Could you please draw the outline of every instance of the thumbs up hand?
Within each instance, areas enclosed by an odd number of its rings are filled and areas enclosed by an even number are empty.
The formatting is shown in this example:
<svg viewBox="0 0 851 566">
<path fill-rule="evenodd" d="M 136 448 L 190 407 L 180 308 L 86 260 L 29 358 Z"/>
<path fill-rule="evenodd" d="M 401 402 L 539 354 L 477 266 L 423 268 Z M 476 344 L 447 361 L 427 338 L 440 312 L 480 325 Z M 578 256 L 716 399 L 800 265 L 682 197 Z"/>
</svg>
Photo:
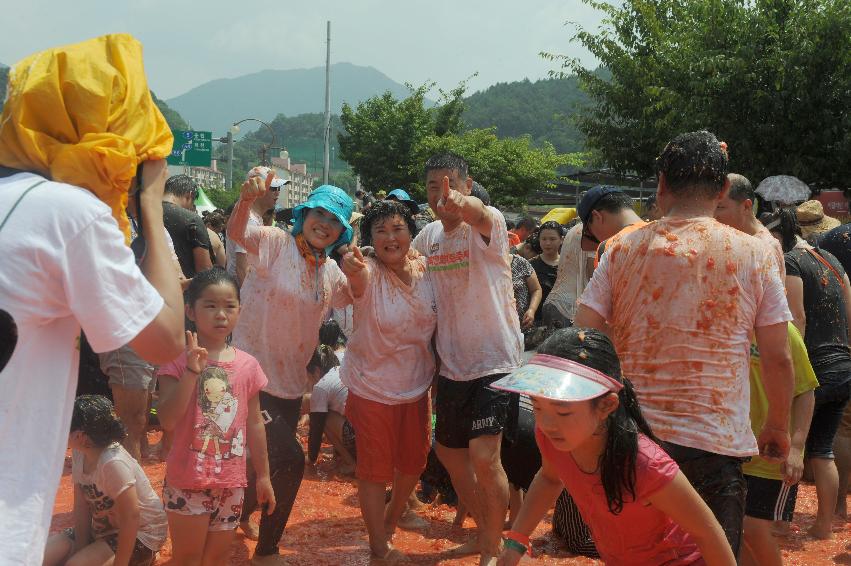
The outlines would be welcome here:
<svg viewBox="0 0 851 566">
<path fill-rule="evenodd" d="M 461 214 L 465 201 L 465 197 L 461 193 L 450 188 L 449 178 L 444 176 L 442 183 L 442 195 L 437 204 L 438 212 L 452 216 Z"/>
</svg>

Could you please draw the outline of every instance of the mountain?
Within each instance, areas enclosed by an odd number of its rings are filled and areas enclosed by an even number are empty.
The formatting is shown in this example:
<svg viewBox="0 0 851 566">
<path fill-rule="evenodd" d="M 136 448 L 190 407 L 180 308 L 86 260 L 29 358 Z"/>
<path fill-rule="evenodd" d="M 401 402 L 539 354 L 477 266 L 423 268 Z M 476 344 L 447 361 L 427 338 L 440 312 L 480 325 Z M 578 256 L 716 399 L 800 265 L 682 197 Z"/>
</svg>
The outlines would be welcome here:
<svg viewBox="0 0 851 566">
<path fill-rule="evenodd" d="M 588 103 L 588 97 L 580 88 L 575 77 L 558 79 L 545 79 L 534 82 L 527 80 L 508 83 L 499 83 L 466 98 L 462 119 L 466 128 L 496 128 L 497 135 L 504 137 L 514 137 L 529 134 L 536 143 L 547 141 L 553 144 L 557 151 L 564 153 L 584 150 L 584 138 L 570 119 L 577 107 Z"/>
<path fill-rule="evenodd" d="M 151 95 L 154 102 L 160 110 L 167 122 L 169 126 L 172 130 L 188 130 L 188 125 L 181 115 L 175 110 L 169 107 L 167 103 L 157 97 L 153 91 L 151 91 Z"/>
<path fill-rule="evenodd" d="M 270 122 L 282 113 L 288 116 L 324 112 L 325 72 L 324 66 L 307 69 L 281 70 L 267 70 L 231 79 L 217 79 L 196 87 L 184 94 L 167 100 L 168 105 L 178 111 L 193 128 L 199 130 L 212 130 L 215 135 L 223 135 L 234 121 L 251 117 Z M 340 114 L 343 102 L 354 104 L 389 90 L 397 98 L 406 98 L 410 92 L 408 88 L 394 81 L 373 67 L 358 66 L 348 63 L 337 63 L 331 66 L 331 108 L 333 113 Z M 245 130 L 257 130 L 258 124 L 245 123 Z"/>
</svg>

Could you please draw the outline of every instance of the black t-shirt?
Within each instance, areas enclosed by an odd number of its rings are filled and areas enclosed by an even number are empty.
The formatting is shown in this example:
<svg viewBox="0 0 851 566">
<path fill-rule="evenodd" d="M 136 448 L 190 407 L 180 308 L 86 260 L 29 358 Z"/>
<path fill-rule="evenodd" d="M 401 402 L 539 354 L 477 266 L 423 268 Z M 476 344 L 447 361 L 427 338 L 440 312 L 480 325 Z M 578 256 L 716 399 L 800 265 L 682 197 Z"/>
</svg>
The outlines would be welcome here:
<svg viewBox="0 0 851 566">
<path fill-rule="evenodd" d="M 819 248 L 827 251 L 833 255 L 840 262 L 847 273 L 851 273 L 851 222 L 835 228 L 824 234 L 819 238 Z"/>
<path fill-rule="evenodd" d="M 845 275 L 845 271 L 837 259 L 830 253 L 818 248 L 810 251 L 800 248 L 796 248 L 785 254 L 785 260 L 787 275 L 801 278 L 803 282 L 804 308 L 806 317 L 805 342 L 812 365 L 818 376 L 820 369 L 841 369 L 851 371 L 851 353 L 848 346 L 847 319 L 841 281 L 837 278 Z M 832 271 L 813 254 L 818 254 L 833 267 Z"/>
<path fill-rule="evenodd" d="M 177 257 L 185 277 L 192 278 L 196 274 L 193 250 L 200 247 L 208 251 L 212 248 L 206 228 L 200 216 L 172 203 L 163 201 L 163 219 L 165 227 L 172 239 Z"/>
<path fill-rule="evenodd" d="M 541 256 L 535 256 L 530 262 L 535 271 L 540 284 L 542 288 L 542 298 L 541 305 L 544 304 L 555 283 L 558 265 L 549 265 L 543 260 Z M 541 321 L 542 309 L 538 309 L 536 316 L 536 320 Z"/>
</svg>

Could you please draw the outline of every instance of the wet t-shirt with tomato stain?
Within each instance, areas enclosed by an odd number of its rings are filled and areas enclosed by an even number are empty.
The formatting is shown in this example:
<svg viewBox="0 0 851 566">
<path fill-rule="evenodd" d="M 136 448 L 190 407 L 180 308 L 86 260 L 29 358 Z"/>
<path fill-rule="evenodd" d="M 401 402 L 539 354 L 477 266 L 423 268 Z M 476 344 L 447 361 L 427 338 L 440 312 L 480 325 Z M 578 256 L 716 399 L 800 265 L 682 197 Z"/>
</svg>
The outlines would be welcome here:
<svg viewBox="0 0 851 566">
<path fill-rule="evenodd" d="M 851 378 L 851 355 L 849 351 L 847 329 L 847 319 L 841 279 L 846 274 L 839 261 L 829 252 L 817 248 L 810 251 L 801 247 L 790 250 L 785 256 L 787 275 L 802 278 L 806 321 L 804 339 L 812 366 L 819 378 L 821 385 L 839 385 Z M 827 376 L 835 378 L 840 376 L 845 381 L 821 383 Z M 833 269 L 822 263 L 814 254 L 819 254 Z M 832 370 L 828 373 L 819 371 L 827 368 Z"/>
<path fill-rule="evenodd" d="M 514 299 L 506 224 L 503 216 L 496 208 L 488 207 L 493 219 L 491 233 L 487 241 L 468 224 L 462 223 L 447 234 L 440 221 L 430 223 L 417 236 L 411 246 L 426 257 L 427 267 L 434 289 L 438 314 L 436 343 L 441 362 L 441 375 L 455 381 L 468 381 L 490 375 L 509 372 L 520 366 L 523 342 Z"/>
<path fill-rule="evenodd" d="M 331 308 L 342 308 L 352 301 L 345 276 L 334 261 L 326 260 L 320 264 L 310 263 L 301 255 L 294 237 L 288 232 L 272 227 L 253 228 L 259 236 L 259 252 L 241 288 L 241 310 L 239 320 L 233 334 L 234 345 L 255 357 L 270 380 L 264 392 L 279 398 L 292 399 L 301 397 L 310 387 L 306 367 L 319 341 L 318 335 L 320 326 L 330 315 Z"/>
<path fill-rule="evenodd" d="M 542 457 L 554 466 L 564 486 L 574 499 L 584 522 L 588 525 L 601 558 L 607 565 L 652 566 L 660 565 L 673 566 L 694 564 L 702 555 L 690 535 L 664 513 L 648 503 L 646 499 L 671 483 L 679 471 L 679 467 L 659 446 L 643 435 L 639 434 L 635 470 L 635 498 L 624 489 L 623 508 L 617 516 L 610 512 L 599 472 L 587 473 L 579 468 L 570 452 L 558 450 L 540 429 L 536 428 L 535 435 Z"/>
<path fill-rule="evenodd" d="M 619 239 L 605 254 L 579 302 L 596 311 L 608 321 L 612 338 L 620 358 L 624 375 L 632 380 L 644 413 L 658 438 L 668 442 L 735 457 L 756 455 L 758 449 L 749 422 L 749 369 L 750 337 L 754 329 L 792 320 L 776 264 L 766 243 L 707 217 L 687 219 L 661 219 Z"/>
</svg>

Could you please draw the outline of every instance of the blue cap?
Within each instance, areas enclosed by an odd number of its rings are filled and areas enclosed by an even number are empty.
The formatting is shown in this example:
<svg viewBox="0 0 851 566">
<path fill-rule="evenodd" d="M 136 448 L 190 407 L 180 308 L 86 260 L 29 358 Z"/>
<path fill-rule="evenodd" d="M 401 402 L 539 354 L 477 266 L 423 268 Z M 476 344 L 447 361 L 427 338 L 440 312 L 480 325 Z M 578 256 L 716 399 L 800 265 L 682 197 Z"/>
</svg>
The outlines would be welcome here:
<svg viewBox="0 0 851 566">
<path fill-rule="evenodd" d="M 411 210 L 413 214 L 419 214 L 419 207 L 415 200 L 411 198 L 409 194 L 404 189 L 399 188 L 391 191 L 384 200 L 397 200 L 407 205 Z"/>
<path fill-rule="evenodd" d="M 598 185 L 587 191 L 583 196 L 577 207 L 577 214 L 583 224 L 587 224 L 593 210 L 600 200 L 609 194 L 616 193 L 622 193 L 623 191 L 616 187 L 608 185 Z"/>
<path fill-rule="evenodd" d="M 294 225 L 292 231 L 293 236 L 300 234 L 303 229 L 304 214 L 307 210 L 315 208 L 322 208 L 333 214 L 339 221 L 344 229 L 339 239 L 325 249 L 326 253 L 330 253 L 335 248 L 341 245 L 350 243 L 353 236 L 353 229 L 349 223 L 354 207 L 354 203 L 347 193 L 338 187 L 327 185 L 322 185 L 311 192 L 306 202 L 299 205 L 293 209 L 293 219 Z"/>
</svg>

